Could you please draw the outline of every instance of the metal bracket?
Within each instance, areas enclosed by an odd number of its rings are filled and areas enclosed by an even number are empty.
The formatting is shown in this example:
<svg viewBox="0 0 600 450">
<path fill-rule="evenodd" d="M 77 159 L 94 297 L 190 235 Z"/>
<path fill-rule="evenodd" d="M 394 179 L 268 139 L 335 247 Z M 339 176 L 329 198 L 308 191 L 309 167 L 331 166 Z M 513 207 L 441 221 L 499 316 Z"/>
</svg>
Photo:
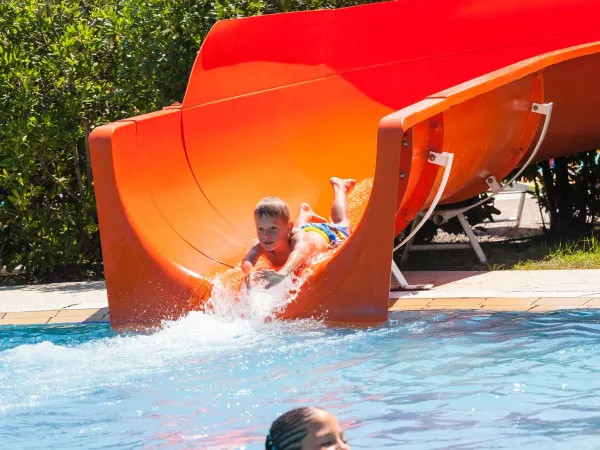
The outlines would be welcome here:
<svg viewBox="0 0 600 450">
<path fill-rule="evenodd" d="M 412 228 L 408 236 L 403 239 L 393 250 L 394 252 L 411 240 L 425 223 L 425 222 L 431 215 L 437 206 L 445 189 L 450 173 L 452 166 L 454 154 L 444 152 L 442 153 L 437 153 L 433 151 L 429 153 L 428 160 L 431 163 L 444 167 L 444 171 L 442 177 L 438 190 L 429 208 L 418 225 Z"/>
<path fill-rule="evenodd" d="M 489 201 L 495 196 L 504 190 L 516 180 L 531 163 L 537 154 L 546 136 L 549 125 L 553 107 L 553 103 L 533 103 L 531 111 L 545 116 L 542 130 L 538 141 L 534 149 L 527 160 L 522 166 L 520 170 L 505 184 L 498 183 L 494 176 L 488 176 L 485 180 L 492 192 L 490 196 L 466 207 L 456 209 L 437 212 L 433 219 L 435 224 L 440 225 L 446 222 L 450 219 L 471 209 Z"/>
<path fill-rule="evenodd" d="M 391 266 L 392 271 L 391 274 L 391 283 L 390 290 L 428 290 L 432 288 L 434 284 L 416 285 L 410 285 L 402 274 L 396 263 L 392 259 Z"/>
<path fill-rule="evenodd" d="M 500 183 L 498 182 L 494 176 L 488 176 L 485 181 L 489 188 L 494 194 L 499 191 L 503 190 L 504 186 Z"/>
</svg>

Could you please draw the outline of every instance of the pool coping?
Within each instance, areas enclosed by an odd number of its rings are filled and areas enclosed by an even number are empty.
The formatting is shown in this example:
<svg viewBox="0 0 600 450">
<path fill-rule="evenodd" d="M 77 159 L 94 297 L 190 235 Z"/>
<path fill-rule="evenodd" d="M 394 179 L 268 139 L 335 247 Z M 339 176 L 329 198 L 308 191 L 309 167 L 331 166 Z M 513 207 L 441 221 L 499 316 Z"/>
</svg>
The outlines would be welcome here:
<svg viewBox="0 0 600 450">
<path fill-rule="evenodd" d="M 68 309 L 49 310 L 0 312 L 0 325 L 15 325 L 68 324 L 97 323 L 110 323 L 110 317 L 107 306 L 102 308 Z"/>
<path fill-rule="evenodd" d="M 507 311 L 512 312 L 548 312 L 566 309 L 591 309 L 600 308 L 600 269 L 587 270 L 543 271 L 512 271 L 468 272 L 464 271 L 442 272 L 403 272 L 408 281 L 414 284 L 434 283 L 433 289 L 420 291 L 390 291 L 389 311 L 447 310 Z M 98 323 L 108 323 L 110 319 L 105 283 L 98 281 L 10 287 L 0 287 L 0 325 L 22 325 Z"/>
</svg>

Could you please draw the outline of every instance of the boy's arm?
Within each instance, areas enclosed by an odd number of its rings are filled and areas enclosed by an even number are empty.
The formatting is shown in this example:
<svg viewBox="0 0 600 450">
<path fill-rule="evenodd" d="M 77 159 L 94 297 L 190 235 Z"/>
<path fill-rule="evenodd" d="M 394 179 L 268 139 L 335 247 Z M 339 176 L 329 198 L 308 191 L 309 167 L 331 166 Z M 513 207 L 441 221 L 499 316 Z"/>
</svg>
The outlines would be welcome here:
<svg viewBox="0 0 600 450">
<path fill-rule="evenodd" d="M 287 276 L 292 273 L 312 254 L 313 248 L 310 241 L 303 239 L 303 234 L 298 234 L 292 240 L 292 245 L 293 249 L 284 265 L 278 271 L 264 270 L 258 272 L 260 277 L 269 283 L 264 288 L 269 288 L 280 283 Z"/>
<path fill-rule="evenodd" d="M 299 266 L 305 262 L 312 252 L 312 246 L 310 242 L 304 239 L 304 233 L 297 233 L 292 239 L 292 243 L 293 249 L 286 262 L 286 263 L 276 272 L 284 277 L 294 272 Z"/>
<path fill-rule="evenodd" d="M 243 259 L 241 264 L 241 268 L 244 274 L 248 275 L 253 269 L 257 261 L 261 254 L 260 244 L 258 243 L 254 245 Z"/>
</svg>

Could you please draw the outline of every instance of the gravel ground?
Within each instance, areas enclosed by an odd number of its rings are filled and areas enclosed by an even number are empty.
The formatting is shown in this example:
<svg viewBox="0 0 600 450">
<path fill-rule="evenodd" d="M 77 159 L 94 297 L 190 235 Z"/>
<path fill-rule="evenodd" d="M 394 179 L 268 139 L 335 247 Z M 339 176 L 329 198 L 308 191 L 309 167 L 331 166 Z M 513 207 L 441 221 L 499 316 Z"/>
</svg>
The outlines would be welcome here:
<svg viewBox="0 0 600 450">
<path fill-rule="evenodd" d="M 536 200 L 527 194 L 519 228 L 516 227 L 516 221 L 510 221 L 489 223 L 477 225 L 474 231 L 477 236 L 480 243 L 493 242 L 498 242 L 543 235 L 543 224 L 549 225 L 549 218 L 547 214 L 541 215 L 539 207 Z M 494 206 L 501 211 L 502 214 L 494 217 L 496 220 L 506 218 L 516 218 L 520 198 L 520 194 L 507 194 L 500 195 L 495 199 Z M 468 238 L 464 233 L 456 234 L 448 233 L 438 229 L 438 233 L 431 243 L 443 243 L 468 242 Z"/>
<path fill-rule="evenodd" d="M 521 238 L 527 238 L 535 236 L 543 235 L 543 229 L 540 227 L 511 227 L 505 224 L 493 227 L 489 226 L 484 228 L 476 227 L 475 232 L 480 243 L 493 242 L 501 242 L 507 240 L 513 240 Z M 468 243 L 468 237 L 463 233 L 457 234 L 448 233 L 440 229 L 431 244 L 452 243 Z"/>
</svg>

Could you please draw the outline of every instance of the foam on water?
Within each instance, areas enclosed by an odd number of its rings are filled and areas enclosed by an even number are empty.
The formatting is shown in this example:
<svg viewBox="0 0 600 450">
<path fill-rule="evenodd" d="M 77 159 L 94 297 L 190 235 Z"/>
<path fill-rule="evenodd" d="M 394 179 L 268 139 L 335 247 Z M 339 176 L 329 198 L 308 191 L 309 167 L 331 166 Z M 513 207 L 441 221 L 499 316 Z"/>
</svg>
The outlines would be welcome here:
<svg viewBox="0 0 600 450">
<path fill-rule="evenodd" d="M 118 385 L 154 372 L 171 369 L 180 364 L 189 364 L 199 360 L 205 360 L 217 355 L 222 358 L 229 353 L 239 353 L 266 341 L 276 341 L 282 333 L 318 326 L 316 322 L 274 323 L 266 324 L 263 319 L 270 314 L 270 309 L 263 304 L 273 304 L 273 297 L 262 293 L 251 299 L 257 305 L 249 319 L 243 319 L 230 308 L 225 316 L 193 312 L 177 321 L 164 323 L 160 329 L 149 334 L 128 334 L 102 338 L 79 344 L 58 345 L 48 341 L 18 346 L 0 353 L 0 385 L 3 389 L 0 395 L 0 410 L 37 400 L 41 396 L 62 395 L 92 385 Z M 12 401 L 6 402 L 10 396 Z"/>
</svg>

